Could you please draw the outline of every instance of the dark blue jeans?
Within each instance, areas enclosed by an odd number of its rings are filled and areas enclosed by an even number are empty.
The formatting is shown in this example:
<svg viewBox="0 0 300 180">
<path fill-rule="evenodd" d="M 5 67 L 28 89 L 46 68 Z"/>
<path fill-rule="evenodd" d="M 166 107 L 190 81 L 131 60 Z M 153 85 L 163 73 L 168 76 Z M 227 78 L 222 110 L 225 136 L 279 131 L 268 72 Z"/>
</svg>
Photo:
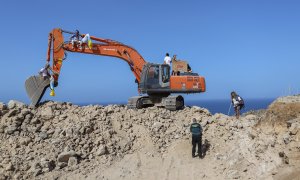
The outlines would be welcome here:
<svg viewBox="0 0 300 180">
<path fill-rule="evenodd" d="M 192 151 L 192 156 L 195 156 L 196 148 L 196 146 L 198 146 L 197 151 L 198 149 L 198 156 L 200 156 L 201 158 L 202 154 L 202 135 L 192 135 L 192 146 L 193 144 Z"/>
</svg>

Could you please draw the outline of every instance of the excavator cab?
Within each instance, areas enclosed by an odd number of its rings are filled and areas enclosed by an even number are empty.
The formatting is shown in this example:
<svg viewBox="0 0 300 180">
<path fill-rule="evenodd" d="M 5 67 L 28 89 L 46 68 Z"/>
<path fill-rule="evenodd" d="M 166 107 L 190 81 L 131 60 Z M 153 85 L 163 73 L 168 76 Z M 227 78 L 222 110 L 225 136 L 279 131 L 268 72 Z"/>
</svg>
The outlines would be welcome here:
<svg viewBox="0 0 300 180">
<path fill-rule="evenodd" d="M 169 88 L 170 82 L 170 66 L 163 64 L 164 65 L 156 64 L 151 64 L 153 65 L 149 66 L 146 72 L 145 82 L 146 88 L 147 89 L 151 90 L 152 89 L 164 89 Z"/>
<path fill-rule="evenodd" d="M 141 81 L 139 84 L 139 88 L 140 92 L 150 94 L 162 93 L 170 88 L 170 66 L 166 64 L 160 64 L 148 63 L 144 66 L 141 77 Z"/>
</svg>

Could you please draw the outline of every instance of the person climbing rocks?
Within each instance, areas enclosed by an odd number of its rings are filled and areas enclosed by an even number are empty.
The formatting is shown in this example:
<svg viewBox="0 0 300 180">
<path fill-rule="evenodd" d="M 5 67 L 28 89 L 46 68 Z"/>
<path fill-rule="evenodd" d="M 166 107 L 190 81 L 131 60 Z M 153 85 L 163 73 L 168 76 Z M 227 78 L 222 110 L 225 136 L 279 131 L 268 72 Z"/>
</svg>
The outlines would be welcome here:
<svg viewBox="0 0 300 180">
<path fill-rule="evenodd" d="M 195 154 L 196 150 L 196 146 L 197 146 L 198 154 L 199 158 L 203 158 L 202 149 L 202 128 L 200 124 L 199 124 L 195 118 L 193 118 L 192 121 L 192 123 L 190 127 L 190 131 L 192 134 L 192 156 L 193 158 L 196 157 Z"/>
<path fill-rule="evenodd" d="M 239 119 L 240 114 L 240 110 L 243 108 L 244 108 L 244 100 L 234 91 L 232 91 L 231 94 L 231 102 L 233 105 L 235 112 L 236 118 Z"/>
</svg>

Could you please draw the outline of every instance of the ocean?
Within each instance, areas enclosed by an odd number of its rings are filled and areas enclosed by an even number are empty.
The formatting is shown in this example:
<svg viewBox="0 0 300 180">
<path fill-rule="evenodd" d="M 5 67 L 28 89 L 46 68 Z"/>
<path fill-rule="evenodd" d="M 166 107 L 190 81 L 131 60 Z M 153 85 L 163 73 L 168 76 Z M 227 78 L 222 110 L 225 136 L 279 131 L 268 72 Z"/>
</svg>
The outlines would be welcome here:
<svg viewBox="0 0 300 180">
<path fill-rule="evenodd" d="M 222 113 L 227 115 L 227 114 L 229 110 L 229 115 L 234 115 L 234 110 L 232 106 L 230 109 L 230 99 L 226 100 L 187 100 L 185 103 L 186 106 L 197 106 L 202 107 L 207 109 L 213 114 L 218 113 Z M 265 109 L 276 99 L 244 99 L 245 104 L 245 108 L 243 109 L 242 109 L 241 113 L 244 113 L 253 110 Z M 77 103 L 82 106 L 92 104 L 106 105 L 113 104 L 127 104 L 127 102 L 103 102 L 101 103 Z"/>
</svg>

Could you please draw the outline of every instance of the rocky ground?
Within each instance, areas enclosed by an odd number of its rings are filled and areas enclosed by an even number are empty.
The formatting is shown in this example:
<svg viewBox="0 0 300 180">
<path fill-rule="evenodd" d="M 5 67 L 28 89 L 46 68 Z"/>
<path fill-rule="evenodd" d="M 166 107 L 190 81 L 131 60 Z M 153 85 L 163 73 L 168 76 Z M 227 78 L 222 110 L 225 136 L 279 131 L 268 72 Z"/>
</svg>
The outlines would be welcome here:
<svg viewBox="0 0 300 180">
<path fill-rule="evenodd" d="M 5 179 L 167 179 L 300 179 L 300 96 L 281 97 L 273 102 L 267 110 L 249 112 L 244 114 L 239 120 L 223 114 L 212 114 L 206 109 L 199 107 L 187 107 L 179 111 L 171 111 L 156 107 L 137 110 L 129 109 L 125 106 L 117 105 L 103 106 L 93 105 L 81 107 L 70 103 L 45 102 L 37 108 L 29 107 L 21 102 L 11 101 L 7 104 L 0 103 L 0 180 Z M 191 157 L 191 139 L 189 131 L 190 120 L 195 117 L 203 127 L 203 150 L 206 154 L 203 159 Z"/>
</svg>

